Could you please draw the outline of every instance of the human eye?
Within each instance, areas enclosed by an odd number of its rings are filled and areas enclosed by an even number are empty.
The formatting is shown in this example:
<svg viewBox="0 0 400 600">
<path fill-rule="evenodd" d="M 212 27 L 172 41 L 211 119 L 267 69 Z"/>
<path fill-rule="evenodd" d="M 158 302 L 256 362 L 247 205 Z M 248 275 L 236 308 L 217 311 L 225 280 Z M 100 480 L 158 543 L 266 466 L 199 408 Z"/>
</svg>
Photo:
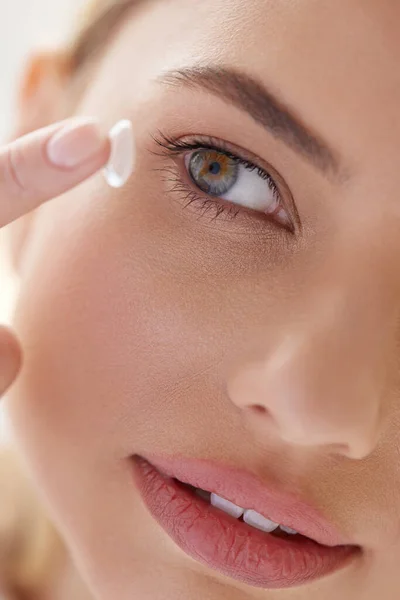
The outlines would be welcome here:
<svg viewBox="0 0 400 600">
<path fill-rule="evenodd" d="M 207 136 L 198 136 L 186 141 L 161 135 L 153 140 L 163 148 L 163 155 L 183 157 L 183 165 L 186 176 L 185 181 L 177 179 L 180 175 L 168 169 L 168 174 L 174 177 L 173 182 L 183 191 L 188 188 L 188 204 L 200 205 L 204 213 L 214 208 L 216 217 L 226 214 L 231 217 L 237 217 L 243 210 L 256 216 L 261 216 L 294 233 L 296 219 L 293 213 L 293 205 L 289 208 L 278 183 L 268 171 L 251 160 L 232 151 L 226 143 Z"/>
</svg>

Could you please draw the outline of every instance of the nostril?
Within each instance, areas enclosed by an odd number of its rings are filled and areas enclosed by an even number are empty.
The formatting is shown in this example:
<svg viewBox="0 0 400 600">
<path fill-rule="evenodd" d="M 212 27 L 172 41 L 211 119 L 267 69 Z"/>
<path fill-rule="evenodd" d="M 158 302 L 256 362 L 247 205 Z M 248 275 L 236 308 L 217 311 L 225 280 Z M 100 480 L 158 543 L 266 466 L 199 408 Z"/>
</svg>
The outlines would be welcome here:
<svg viewBox="0 0 400 600">
<path fill-rule="evenodd" d="M 262 404 L 258 404 L 254 403 L 247 407 L 247 414 L 249 419 L 253 422 L 253 426 L 257 429 L 261 429 L 265 434 L 265 428 L 272 429 L 279 429 L 278 424 L 273 414 L 268 407 Z"/>
<path fill-rule="evenodd" d="M 269 411 L 268 411 L 266 407 L 262 405 L 256 404 L 257 405 L 252 405 L 251 408 L 255 413 L 262 414 L 268 414 Z"/>
</svg>

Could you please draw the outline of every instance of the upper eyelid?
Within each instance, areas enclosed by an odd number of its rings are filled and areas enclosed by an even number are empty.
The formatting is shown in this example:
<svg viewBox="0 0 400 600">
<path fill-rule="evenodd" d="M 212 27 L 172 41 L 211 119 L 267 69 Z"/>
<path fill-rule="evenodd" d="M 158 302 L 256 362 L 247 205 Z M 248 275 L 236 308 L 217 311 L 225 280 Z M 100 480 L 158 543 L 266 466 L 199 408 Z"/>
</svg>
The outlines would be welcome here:
<svg viewBox="0 0 400 600">
<path fill-rule="evenodd" d="M 269 173 L 269 170 L 276 171 L 269 165 L 268 165 L 259 157 L 243 148 L 240 148 L 224 140 L 207 135 L 201 134 L 191 134 L 186 137 L 195 140 L 195 145 L 208 148 L 232 155 L 233 158 L 247 161 L 257 167 Z M 167 145 L 171 145 L 171 151 L 179 152 L 176 146 L 180 145 L 182 152 L 191 150 L 190 145 L 185 146 L 185 142 L 181 138 L 187 136 L 180 136 L 180 138 L 170 138 L 159 131 L 158 133 L 161 139 L 157 139 L 155 136 L 152 136 L 153 140 L 160 146 L 165 148 Z M 165 146 L 161 141 L 165 142 Z M 176 149 L 172 148 L 173 145 Z"/>
<path fill-rule="evenodd" d="M 188 144 L 187 148 L 177 149 L 173 151 L 176 154 L 181 154 L 185 152 L 190 152 L 194 151 L 198 149 L 203 149 L 213 151 L 225 155 L 229 158 L 242 164 L 249 168 L 260 171 L 266 176 L 266 178 L 271 180 L 275 186 L 275 183 L 273 178 L 265 168 L 261 167 L 254 162 L 235 153 L 216 145 L 215 146 L 199 140 L 192 144 Z"/>
</svg>

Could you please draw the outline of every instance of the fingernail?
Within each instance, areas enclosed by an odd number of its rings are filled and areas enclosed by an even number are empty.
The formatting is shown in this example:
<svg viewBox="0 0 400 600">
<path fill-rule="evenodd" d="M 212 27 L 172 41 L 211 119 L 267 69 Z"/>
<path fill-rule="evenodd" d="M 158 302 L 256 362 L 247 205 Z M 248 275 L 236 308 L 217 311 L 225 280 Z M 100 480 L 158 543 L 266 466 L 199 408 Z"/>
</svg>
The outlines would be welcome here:
<svg viewBox="0 0 400 600">
<path fill-rule="evenodd" d="M 111 153 L 109 162 L 103 171 L 104 176 L 108 184 L 114 188 L 120 188 L 126 183 L 133 172 L 135 163 L 135 146 L 132 123 L 128 120 L 121 120 L 112 128 L 109 134 L 109 138 L 111 143 Z"/>
<path fill-rule="evenodd" d="M 104 147 L 104 136 L 100 130 L 98 121 L 96 119 L 87 118 L 83 119 L 78 119 L 58 131 L 49 141 L 47 145 L 47 152 L 48 158 L 53 165 L 63 168 L 74 168 L 78 167 L 90 159 L 94 158 Z"/>
</svg>

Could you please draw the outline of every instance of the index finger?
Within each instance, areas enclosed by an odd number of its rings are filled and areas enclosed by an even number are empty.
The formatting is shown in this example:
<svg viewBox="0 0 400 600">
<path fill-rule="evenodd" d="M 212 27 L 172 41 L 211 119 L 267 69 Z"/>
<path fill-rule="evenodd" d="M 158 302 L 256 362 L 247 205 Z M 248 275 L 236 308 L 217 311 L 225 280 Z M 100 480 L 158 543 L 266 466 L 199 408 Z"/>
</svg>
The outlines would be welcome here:
<svg viewBox="0 0 400 600">
<path fill-rule="evenodd" d="M 36 131 L 20 138 L 0 149 L 0 228 L 31 211 L 44 202 L 65 192 L 79 184 L 105 166 L 110 156 L 111 146 L 109 137 L 101 132 L 98 122 L 94 119 L 73 118 Z"/>
</svg>

